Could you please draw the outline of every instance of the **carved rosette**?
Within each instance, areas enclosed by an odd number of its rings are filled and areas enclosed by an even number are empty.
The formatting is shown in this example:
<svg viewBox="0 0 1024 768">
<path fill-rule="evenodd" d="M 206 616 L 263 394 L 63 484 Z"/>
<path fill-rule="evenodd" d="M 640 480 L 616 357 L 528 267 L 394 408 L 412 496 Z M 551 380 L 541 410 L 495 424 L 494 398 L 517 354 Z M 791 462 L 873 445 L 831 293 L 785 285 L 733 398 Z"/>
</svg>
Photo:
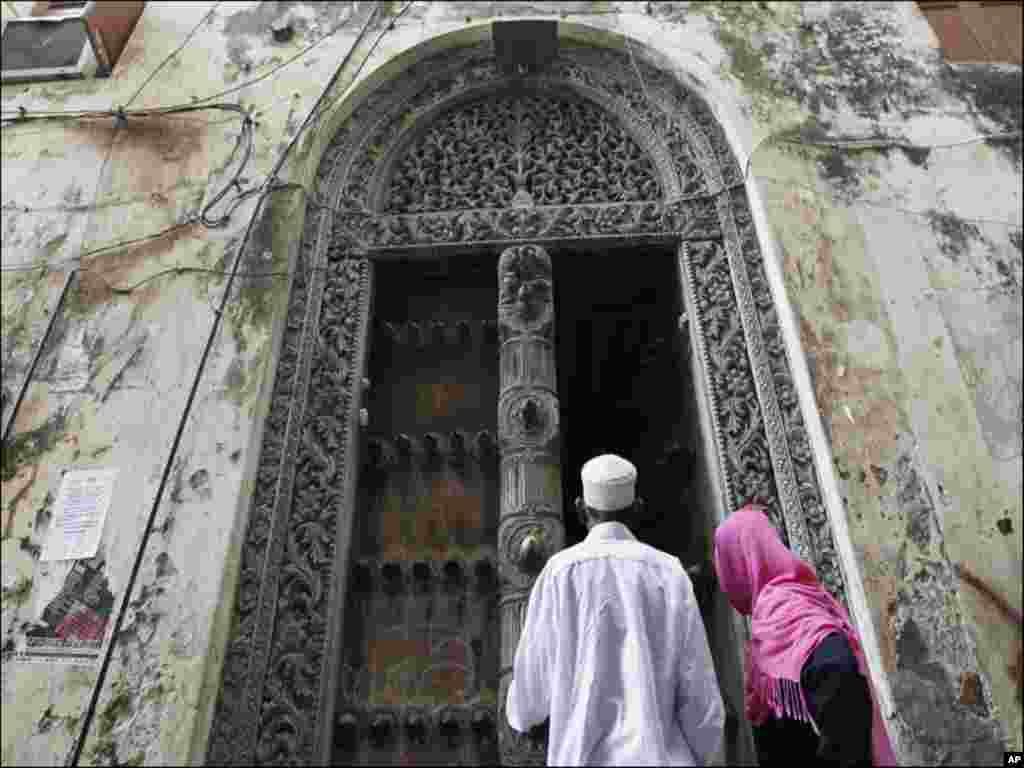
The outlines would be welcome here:
<svg viewBox="0 0 1024 768">
<path fill-rule="evenodd" d="M 561 510 L 558 413 L 553 335 L 554 310 L 551 259 L 544 249 L 533 244 L 508 248 L 500 255 L 498 320 L 501 345 L 498 434 L 501 463 L 501 495 L 499 537 L 499 570 L 503 579 L 500 609 L 502 628 L 502 677 L 499 692 L 499 744 L 503 762 L 514 764 L 544 763 L 545 745 L 511 730 L 504 715 L 504 702 L 531 586 L 545 559 L 562 547 L 565 538 Z"/>
<path fill-rule="evenodd" d="M 558 437 L 558 399 L 553 393 L 542 391 L 532 391 L 527 388 L 517 388 L 503 393 L 499 401 L 498 418 L 500 442 L 504 454 L 518 452 L 524 449 L 542 449 L 552 443 Z"/>
<path fill-rule="evenodd" d="M 498 550 L 500 554 L 499 567 L 503 583 L 509 587 L 509 593 L 515 590 L 528 591 L 533 584 L 533 574 L 519 565 L 525 549 L 528 549 L 531 538 L 538 540 L 541 551 L 553 554 L 564 546 L 564 525 L 559 513 L 549 505 L 535 503 L 525 505 L 520 512 L 503 516 L 499 530 Z"/>
</svg>

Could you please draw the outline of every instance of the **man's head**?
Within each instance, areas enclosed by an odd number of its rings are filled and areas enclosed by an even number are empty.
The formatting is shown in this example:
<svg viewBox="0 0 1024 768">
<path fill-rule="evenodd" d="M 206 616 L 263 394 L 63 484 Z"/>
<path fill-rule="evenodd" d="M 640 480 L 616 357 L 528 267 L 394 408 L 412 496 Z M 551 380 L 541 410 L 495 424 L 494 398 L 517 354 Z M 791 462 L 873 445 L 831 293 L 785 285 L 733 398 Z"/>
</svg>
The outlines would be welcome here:
<svg viewBox="0 0 1024 768">
<path fill-rule="evenodd" d="M 576 501 L 577 511 L 582 523 L 589 529 L 602 522 L 628 522 L 636 516 L 636 511 L 642 502 L 635 496 L 637 473 L 636 467 L 630 462 L 614 454 L 605 454 L 589 460 L 582 468 L 581 475 L 584 496 Z"/>
</svg>

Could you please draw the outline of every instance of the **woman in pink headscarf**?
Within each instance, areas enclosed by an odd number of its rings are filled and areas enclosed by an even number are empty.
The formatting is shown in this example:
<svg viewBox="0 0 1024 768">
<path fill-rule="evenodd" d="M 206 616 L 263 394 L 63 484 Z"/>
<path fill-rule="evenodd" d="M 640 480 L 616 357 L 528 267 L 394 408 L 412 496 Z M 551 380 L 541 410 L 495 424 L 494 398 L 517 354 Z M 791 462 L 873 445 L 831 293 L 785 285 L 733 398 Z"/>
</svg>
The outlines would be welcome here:
<svg viewBox="0 0 1024 768">
<path fill-rule="evenodd" d="M 838 765 L 897 765 L 872 694 L 860 641 L 845 609 L 823 589 L 811 567 L 787 549 L 760 506 L 748 505 L 732 514 L 715 532 L 714 565 L 718 581 L 733 607 L 742 614 L 751 616 L 751 640 L 747 649 L 746 714 L 753 727 L 760 764 L 783 762 L 801 765 L 805 759 L 812 763 Z"/>
</svg>

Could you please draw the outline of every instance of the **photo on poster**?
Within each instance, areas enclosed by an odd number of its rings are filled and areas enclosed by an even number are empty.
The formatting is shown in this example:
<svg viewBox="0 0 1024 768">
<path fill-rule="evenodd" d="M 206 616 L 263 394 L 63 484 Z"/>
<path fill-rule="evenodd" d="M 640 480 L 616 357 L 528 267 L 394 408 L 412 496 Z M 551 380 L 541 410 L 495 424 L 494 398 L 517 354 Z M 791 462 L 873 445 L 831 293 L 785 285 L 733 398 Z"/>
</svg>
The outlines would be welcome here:
<svg viewBox="0 0 1024 768">
<path fill-rule="evenodd" d="M 37 607 L 38 612 L 26 626 L 15 653 L 15 660 L 31 662 L 66 663 L 89 665 L 99 661 L 112 613 L 114 599 L 105 570 L 106 564 L 101 557 L 72 561 L 62 585 L 56 596 Z"/>
<path fill-rule="evenodd" d="M 107 573 L 108 561 L 100 545 L 118 471 L 112 468 L 88 468 L 63 472 L 51 509 L 36 517 L 35 532 L 41 544 L 41 552 L 34 565 L 27 617 L 22 609 L 19 637 L 13 640 L 13 648 L 4 648 L 16 661 L 68 664 L 92 665 L 100 660 L 114 604 L 113 590 Z"/>
</svg>

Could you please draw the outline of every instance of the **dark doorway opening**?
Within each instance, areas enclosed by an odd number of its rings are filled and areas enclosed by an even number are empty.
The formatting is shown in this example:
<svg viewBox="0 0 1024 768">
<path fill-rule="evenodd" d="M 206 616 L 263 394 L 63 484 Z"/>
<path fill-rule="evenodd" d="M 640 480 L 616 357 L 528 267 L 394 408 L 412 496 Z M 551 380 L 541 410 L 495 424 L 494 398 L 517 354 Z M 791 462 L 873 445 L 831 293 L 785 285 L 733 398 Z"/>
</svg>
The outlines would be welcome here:
<svg viewBox="0 0 1024 768">
<path fill-rule="evenodd" d="M 587 253 L 560 253 L 553 255 L 557 325 L 556 338 L 562 444 L 563 501 L 566 514 L 567 546 L 578 542 L 587 533 L 575 514 L 574 501 L 581 494 L 579 472 L 589 457 L 613 452 L 633 462 L 638 468 L 638 493 L 646 502 L 646 514 L 631 527 L 639 538 L 680 557 L 687 564 L 699 561 L 703 555 L 706 530 L 697 487 L 699 431 L 693 393 L 685 358 L 687 346 L 678 325 L 682 307 L 677 257 L 672 246 L 644 246 Z"/>
<path fill-rule="evenodd" d="M 731 607 L 709 579 L 714 528 L 719 515 L 713 491 L 716 460 L 708 454 L 711 444 L 702 434 L 688 333 L 680 326 L 683 293 L 676 245 L 647 245 L 582 252 L 552 252 L 555 287 L 557 365 L 560 406 L 562 487 L 567 547 L 580 542 L 587 532 L 575 513 L 575 499 L 581 494 L 580 469 L 590 457 L 611 451 L 632 461 L 638 468 L 637 494 L 646 501 L 645 515 L 629 527 L 640 540 L 680 558 L 684 566 L 698 566 L 702 571 L 693 578 L 727 711 L 724 762 L 731 765 L 756 765 L 750 726 L 741 720 L 743 681 L 739 650 L 742 630 Z"/>
</svg>

